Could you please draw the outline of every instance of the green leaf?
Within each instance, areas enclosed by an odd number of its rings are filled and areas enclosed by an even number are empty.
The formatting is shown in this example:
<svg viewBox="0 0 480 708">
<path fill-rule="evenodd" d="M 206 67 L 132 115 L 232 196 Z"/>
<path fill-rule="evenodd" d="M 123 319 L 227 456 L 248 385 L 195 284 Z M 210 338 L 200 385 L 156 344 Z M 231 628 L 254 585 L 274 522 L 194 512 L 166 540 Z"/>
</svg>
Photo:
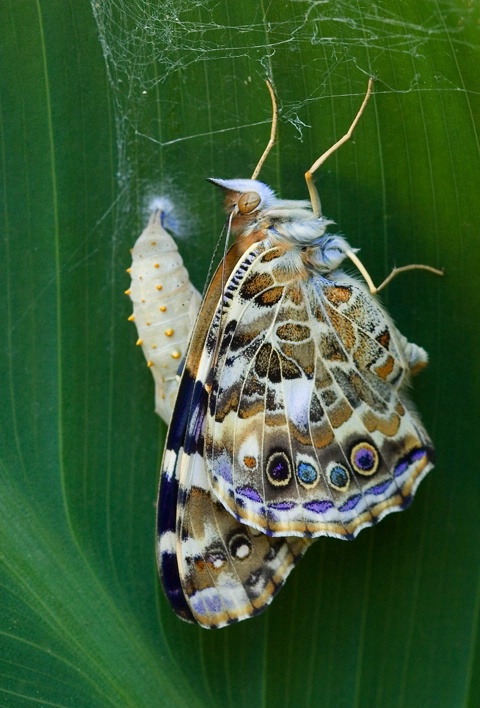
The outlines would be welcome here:
<svg viewBox="0 0 480 708">
<path fill-rule="evenodd" d="M 171 0 L 155 4 L 125 0 L 64 3 L 51 0 L 4 0 L 0 7 L 0 122 L 2 158 L 1 238 L 3 339 L 0 450 L 1 705 L 9 706 L 282 706 L 455 707 L 480 704 L 478 423 L 479 273 L 479 8 L 459 0 L 405 2 L 227 2 Z M 158 586 L 154 556 L 154 505 L 164 429 L 153 414 L 153 384 L 135 342 L 127 297 L 129 252 L 145 221 L 145 207 L 153 194 L 169 194 L 187 233 L 181 247 L 197 287 L 202 288 L 223 219 L 219 196 L 204 177 L 249 177 L 268 139 L 271 108 L 263 78 L 272 76 L 281 107 L 279 139 L 260 176 L 286 198 L 306 197 L 303 173 L 347 129 L 360 104 L 370 74 L 376 75 L 375 93 L 350 143 L 334 154 L 316 176 L 324 210 L 361 254 L 376 283 L 396 264 L 427 263 L 447 269 L 444 279 L 420 272 L 407 273 L 390 284 L 383 298 L 404 334 L 430 351 L 431 365 L 415 382 L 415 399 L 438 450 L 437 468 L 423 484 L 410 511 L 389 518 L 350 544 L 325 538 L 316 543 L 265 615 L 212 633 L 180 622 L 171 612 Z"/>
</svg>

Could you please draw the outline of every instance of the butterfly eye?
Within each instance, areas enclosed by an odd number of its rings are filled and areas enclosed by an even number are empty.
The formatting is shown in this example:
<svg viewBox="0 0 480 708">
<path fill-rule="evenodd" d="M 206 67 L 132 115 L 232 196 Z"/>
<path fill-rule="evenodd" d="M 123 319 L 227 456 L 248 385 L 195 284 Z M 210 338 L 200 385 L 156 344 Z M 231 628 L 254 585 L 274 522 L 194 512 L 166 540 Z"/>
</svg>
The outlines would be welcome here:
<svg viewBox="0 0 480 708">
<path fill-rule="evenodd" d="M 237 205 L 239 212 L 243 214 L 247 214 L 253 212 L 258 205 L 259 205 L 261 201 L 261 197 L 258 193 L 251 191 L 253 192 L 247 192 L 243 194 L 238 201 Z"/>
</svg>

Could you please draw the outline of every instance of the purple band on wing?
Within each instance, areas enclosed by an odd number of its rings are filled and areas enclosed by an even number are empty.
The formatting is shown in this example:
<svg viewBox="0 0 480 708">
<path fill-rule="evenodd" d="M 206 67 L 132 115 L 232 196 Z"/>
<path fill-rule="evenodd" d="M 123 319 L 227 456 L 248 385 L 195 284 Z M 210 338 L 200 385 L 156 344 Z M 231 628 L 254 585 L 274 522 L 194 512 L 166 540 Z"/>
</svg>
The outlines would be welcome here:
<svg viewBox="0 0 480 708">
<path fill-rule="evenodd" d="M 283 501 L 283 502 L 272 503 L 268 505 L 268 508 L 272 510 L 283 511 L 288 511 L 296 507 L 296 503 L 292 502 Z"/>
<path fill-rule="evenodd" d="M 315 513 L 320 514 L 325 513 L 335 506 L 330 500 L 316 500 L 314 501 L 308 502 L 303 505 L 304 508 Z"/>
<path fill-rule="evenodd" d="M 226 481 L 231 484 L 233 481 L 232 472 L 232 468 L 229 462 L 224 459 L 220 459 L 218 463 L 215 468 L 216 474 Z"/>
<path fill-rule="evenodd" d="M 394 476 L 396 477 L 400 476 L 406 472 L 411 464 L 421 459 L 428 454 L 426 448 L 417 448 L 412 450 L 397 463 L 394 470 Z"/>
<path fill-rule="evenodd" d="M 263 500 L 255 489 L 251 487 L 246 486 L 242 487 L 236 487 L 236 494 L 243 496 L 253 501 L 261 503 L 263 502 Z"/>
<path fill-rule="evenodd" d="M 380 495 L 384 493 L 389 487 L 392 483 L 391 480 L 388 480 L 384 482 L 379 484 L 372 487 L 367 490 L 369 494 Z"/>
<path fill-rule="evenodd" d="M 355 508 L 358 504 L 361 501 L 362 497 L 361 495 L 355 495 L 351 497 L 339 508 L 339 512 L 348 511 Z"/>
<path fill-rule="evenodd" d="M 219 593 L 211 594 L 205 592 L 199 591 L 190 596 L 190 601 L 195 611 L 204 616 L 211 614 L 218 614 L 224 609 L 222 603 Z"/>
</svg>

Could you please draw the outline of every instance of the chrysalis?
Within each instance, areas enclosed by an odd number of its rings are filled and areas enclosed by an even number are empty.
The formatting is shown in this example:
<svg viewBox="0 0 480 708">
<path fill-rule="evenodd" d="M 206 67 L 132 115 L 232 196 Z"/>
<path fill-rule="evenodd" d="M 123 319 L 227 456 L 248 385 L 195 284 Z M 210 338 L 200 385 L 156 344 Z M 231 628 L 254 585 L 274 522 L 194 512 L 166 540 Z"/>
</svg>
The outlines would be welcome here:
<svg viewBox="0 0 480 708">
<path fill-rule="evenodd" d="M 166 216 L 166 201 L 157 200 L 153 203 L 149 222 L 132 249 L 131 286 L 127 291 L 133 303 L 133 313 L 129 319 L 135 322 L 138 333 L 137 345 L 141 345 L 155 382 L 155 411 L 165 422 L 169 423 L 178 387 L 177 372 L 185 353 L 201 300 L 200 295 L 191 283 L 175 242 L 164 227 Z"/>
</svg>

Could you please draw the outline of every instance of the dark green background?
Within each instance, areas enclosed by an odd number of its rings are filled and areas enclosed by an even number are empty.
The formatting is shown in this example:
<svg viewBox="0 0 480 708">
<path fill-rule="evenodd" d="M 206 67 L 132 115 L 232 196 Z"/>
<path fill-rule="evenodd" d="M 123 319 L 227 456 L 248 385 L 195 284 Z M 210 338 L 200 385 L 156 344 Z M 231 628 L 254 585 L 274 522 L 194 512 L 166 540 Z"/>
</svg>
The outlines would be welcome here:
<svg viewBox="0 0 480 708">
<path fill-rule="evenodd" d="M 452 708 L 480 705 L 479 618 L 479 285 L 479 12 L 471 2 L 423 0 L 366 2 L 241 1 L 168 2 L 5 0 L 0 4 L 1 287 L 2 345 L 1 371 L 0 620 L 0 704 L 7 706 L 278 706 Z M 317 178 L 325 213 L 335 220 L 379 283 L 394 264 L 422 262 L 446 268 L 444 279 L 420 272 L 403 275 L 382 296 L 403 333 L 429 351 L 432 365 L 415 381 L 415 399 L 438 450 L 437 467 L 420 489 L 413 507 L 364 533 L 353 544 L 321 539 L 309 552 L 270 609 L 262 617 L 213 633 L 176 620 L 158 587 L 154 557 L 154 504 L 164 428 L 153 413 L 153 383 L 135 341 L 127 297 L 129 252 L 144 223 L 147 199 L 157 192 L 170 194 L 188 233 L 182 248 L 196 285 L 202 289 L 223 218 L 219 196 L 204 177 L 249 177 L 269 135 L 270 104 L 263 78 L 273 77 L 281 106 L 280 138 L 261 176 L 284 197 L 306 197 L 303 173 L 347 128 L 360 103 L 370 73 L 376 75 L 375 94 L 351 142 L 329 160 Z"/>
</svg>

